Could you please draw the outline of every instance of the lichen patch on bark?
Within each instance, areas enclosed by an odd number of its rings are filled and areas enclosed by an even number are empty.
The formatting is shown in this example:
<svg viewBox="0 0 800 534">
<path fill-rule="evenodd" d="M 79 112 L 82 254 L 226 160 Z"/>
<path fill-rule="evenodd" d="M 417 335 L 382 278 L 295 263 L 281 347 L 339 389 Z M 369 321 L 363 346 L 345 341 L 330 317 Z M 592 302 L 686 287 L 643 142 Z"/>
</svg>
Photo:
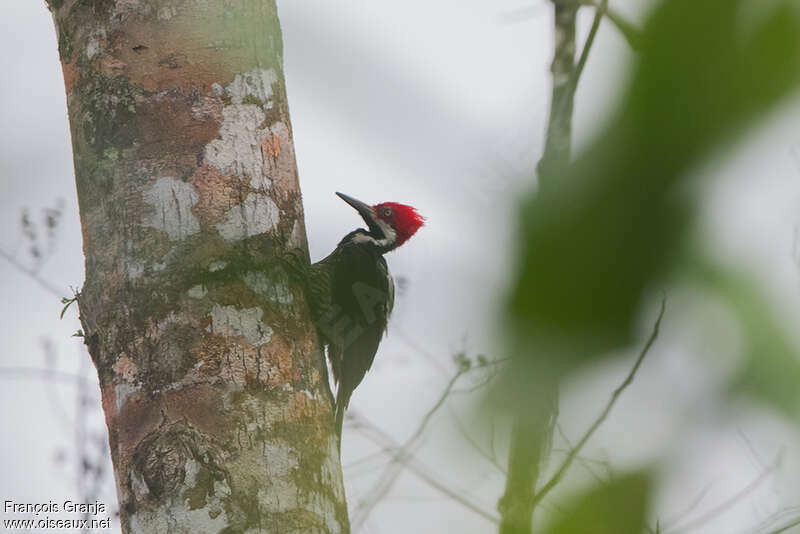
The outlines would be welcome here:
<svg viewBox="0 0 800 534">
<path fill-rule="evenodd" d="M 264 324 L 261 320 L 264 313 L 262 309 L 258 308 L 237 309 L 233 306 L 221 306 L 217 304 L 211 309 L 211 316 L 212 320 L 209 328 L 212 333 L 228 336 L 241 336 L 253 345 L 258 346 L 269 343 L 273 332 L 272 328 Z"/>
<path fill-rule="evenodd" d="M 132 384 L 128 382 L 122 382 L 115 385 L 115 403 L 116 411 L 119 412 L 129 396 L 139 390 L 139 388 Z"/>
<path fill-rule="evenodd" d="M 233 104 L 240 104 L 254 101 L 263 105 L 264 109 L 270 109 L 273 104 L 270 99 L 273 95 L 273 90 L 272 85 L 279 81 L 277 75 L 274 69 L 268 69 L 258 68 L 246 73 L 237 74 L 233 81 L 226 87 L 225 91 L 230 98 Z"/>
<path fill-rule="evenodd" d="M 223 121 L 219 130 L 219 138 L 212 141 L 205 147 L 204 160 L 224 174 L 233 174 L 242 179 L 248 181 L 253 188 L 270 188 L 271 182 L 263 173 L 264 161 L 261 145 L 263 140 L 268 133 L 268 129 L 262 126 L 266 118 L 266 114 L 260 106 L 253 104 L 233 104 L 222 108 Z"/>
<path fill-rule="evenodd" d="M 280 217 L 280 210 L 273 200 L 268 195 L 260 193 L 250 193 L 242 203 L 231 208 L 225 215 L 225 220 L 216 225 L 219 234 L 227 241 L 237 241 L 273 230 L 278 224 Z"/>
<path fill-rule="evenodd" d="M 154 211 L 145 221 L 146 225 L 166 232 L 171 241 L 183 240 L 187 237 L 200 231 L 199 222 L 192 212 L 192 208 L 198 201 L 198 197 L 192 185 L 172 177 L 160 177 L 144 194 L 145 202 L 151 205 Z"/>
<path fill-rule="evenodd" d="M 262 271 L 248 271 L 244 276 L 243 280 L 248 287 L 255 292 L 267 298 L 268 300 L 282 304 L 291 304 L 294 298 L 290 288 L 288 276 L 284 271 L 279 268 L 275 268 L 269 273 Z"/>
<path fill-rule="evenodd" d="M 208 292 L 206 288 L 203 285 L 199 284 L 194 286 L 193 286 L 187 291 L 187 295 L 191 298 L 196 299 L 201 299 L 206 296 Z"/>
</svg>

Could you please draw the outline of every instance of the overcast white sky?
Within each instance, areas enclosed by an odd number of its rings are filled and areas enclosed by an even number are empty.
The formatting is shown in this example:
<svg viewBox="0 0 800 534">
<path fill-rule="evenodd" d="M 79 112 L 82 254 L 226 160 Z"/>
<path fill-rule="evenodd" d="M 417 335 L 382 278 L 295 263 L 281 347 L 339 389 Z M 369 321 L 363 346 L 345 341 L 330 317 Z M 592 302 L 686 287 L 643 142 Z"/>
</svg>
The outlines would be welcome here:
<svg viewBox="0 0 800 534">
<path fill-rule="evenodd" d="M 452 372 L 451 355 L 461 349 L 492 354 L 495 313 L 508 271 L 515 195 L 530 186 L 544 128 L 549 97 L 549 64 L 552 51 L 551 7 L 543 0 L 410 0 L 404 1 L 278 1 L 284 36 L 287 83 L 312 259 L 322 258 L 359 220 L 332 192 L 340 190 L 369 202 L 393 200 L 414 204 L 428 219 L 428 226 L 387 259 L 396 278 L 408 279 L 374 367 L 350 405 L 403 442 L 437 397 Z M 679 290 L 670 299 L 662 336 L 638 378 L 587 451 L 589 457 L 610 461 L 616 470 L 637 466 L 656 458 L 667 482 L 653 513 L 665 519 L 681 515 L 707 487 L 707 494 L 682 522 L 687 525 L 744 488 L 786 447 L 782 468 L 714 522 L 693 531 L 715 534 L 737 533 L 788 506 L 800 505 L 798 433 L 750 404 L 722 407 L 711 401 L 720 382 L 710 361 L 719 353 L 736 353 L 737 341 L 729 315 L 718 304 Z M 64 202 L 56 249 L 39 274 L 66 295 L 83 281 L 83 261 L 63 84 L 52 22 L 42 0 L 5 0 L 0 3 L 0 73 L 0 225 L 0 247 L 30 266 L 18 222 L 24 207 L 37 219 L 42 209 Z M 800 217 L 800 102 L 794 102 L 764 124 L 762 130 L 703 172 L 714 177 L 706 188 L 709 213 L 702 227 L 719 256 L 755 272 L 782 310 L 796 318 L 800 309 L 800 280 L 793 246 Z M 73 451 L 74 386 L 0 373 L 0 498 L 32 503 L 77 498 L 73 467 L 55 465 L 56 450 Z M 44 367 L 43 337 L 57 347 L 57 369 L 93 377 L 84 349 L 71 335 L 79 326 L 74 309 L 59 321 L 59 300 L 0 258 L 0 367 Z M 364 532 L 488 532 L 495 527 L 406 473 L 367 521 Z M 492 466 L 473 453 L 453 427 L 449 410 L 441 411 L 419 457 L 439 480 L 493 512 L 504 482 Z M 576 106 L 576 134 L 580 143 L 598 127 L 625 78 L 625 64 L 632 56 L 613 28 L 603 24 L 581 85 Z M 575 440 L 627 368 L 629 357 L 615 365 L 587 371 L 565 390 L 564 430 Z M 351 513 L 355 511 L 385 463 L 385 458 L 353 463 L 376 449 L 352 430 L 345 435 L 343 459 Z M 652 2 L 612 1 L 637 22 Z M 709 341 L 708 323 L 734 332 L 723 340 Z M 468 402 L 452 403 L 469 427 Z M 581 13 L 580 36 L 586 35 L 591 13 Z M 93 426 L 102 428 L 100 409 L 90 408 Z M 578 469 L 573 484 L 592 480 Z M 113 483 L 109 480 L 104 500 L 113 501 Z"/>
</svg>

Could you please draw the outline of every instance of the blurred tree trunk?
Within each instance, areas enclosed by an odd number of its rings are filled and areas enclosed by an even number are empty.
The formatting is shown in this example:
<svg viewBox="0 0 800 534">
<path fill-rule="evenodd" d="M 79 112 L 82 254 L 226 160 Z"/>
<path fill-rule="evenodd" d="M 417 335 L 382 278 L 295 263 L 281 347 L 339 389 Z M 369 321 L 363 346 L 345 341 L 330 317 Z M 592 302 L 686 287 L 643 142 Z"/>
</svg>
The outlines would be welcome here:
<svg viewBox="0 0 800 534">
<path fill-rule="evenodd" d="M 308 253 L 282 66 L 282 39 L 274 0 L 48 0 L 56 26 L 66 88 L 86 264 L 86 281 L 78 299 L 85 340 L 98 372 L 116 478 L 122 526 L 124 533 L 348 532 L 349 528 L 323 355 L 318 346 L 300 281 L 294 280 L 282 260 L 291 252 L 307 261 Z"/>
<path fill-rule="evenodd" d="M 512 415 L 512 425 L 505 493 L 497 505 L 501 515 L 500 534 L 530 534 L 532 530 L 532 516 L 536 504 L 535 495 L 536 485 L 540 476 L 540 469 L 547 459 L 558 408 L 558 385 L 544 378 L 534 384 L 522 384 L 514 397 L 516 403 Z M 552 187 L 560 170 L 566 168 L 570 159 L 575 86 L 576 23 L 578 3 L 554 0 L 554 58 L 551 66 L 552 80 L 552 93 L 549 118 L 544 151 L 537 167 L 539 188 Z M 541 373 L 532 373 L 528 370 L 514 374 L 520 376 L 547 376 L 548 369 L 542 369 Z M 523 355 L 511 362 L 512 368 L 522 365 L 528 356 Z M 526 391 L 532 387 L 537 391 Z"/>
<path fill-rule="evenodd" d="M 538 178 L 540 187 L 549 187 L 557 177 L 558 172 L 569 163 L 571 153 L 572 119 L 574 104 L 574 81 L 572 77 L 575 67 L 576 39 L 575 40 L 578 3 L 569 1 L 553 0 L 554 8 L 554 33 L 555 37 L 553 61 L 551 66 L 552 80 L 551 104 L 544 151 L 537 167 Z"/>
</svg>

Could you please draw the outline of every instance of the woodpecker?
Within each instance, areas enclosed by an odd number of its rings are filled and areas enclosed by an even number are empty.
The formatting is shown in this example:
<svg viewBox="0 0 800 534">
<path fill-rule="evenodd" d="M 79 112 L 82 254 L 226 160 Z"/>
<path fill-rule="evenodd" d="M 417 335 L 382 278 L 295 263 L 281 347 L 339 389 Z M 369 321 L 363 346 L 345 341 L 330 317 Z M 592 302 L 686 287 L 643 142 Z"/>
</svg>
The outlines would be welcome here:
<svg viewBox="0 0 800 534">
<path fill-rule="evenodd" d="M 395 202 L 385 202 L 371 206 L 347 195 L 336 192 L 338 196 L 357 211 L 366 224 L 367 229 L 359 228 L 347 234 L 327 257 L 311 265 L 308 280 L 309 298 L 312 316 L 321 341 L 326 347 L 334 379 L 338 386 L 335 405 L 335 428 L 340 442 L 344 414 L 352 394 L 370 368 L 385 331 L 394 300 L 394 285 L 383 255 L 401 246 L 424 224 L 424 219 L 413 207 Z"/>
</svg>

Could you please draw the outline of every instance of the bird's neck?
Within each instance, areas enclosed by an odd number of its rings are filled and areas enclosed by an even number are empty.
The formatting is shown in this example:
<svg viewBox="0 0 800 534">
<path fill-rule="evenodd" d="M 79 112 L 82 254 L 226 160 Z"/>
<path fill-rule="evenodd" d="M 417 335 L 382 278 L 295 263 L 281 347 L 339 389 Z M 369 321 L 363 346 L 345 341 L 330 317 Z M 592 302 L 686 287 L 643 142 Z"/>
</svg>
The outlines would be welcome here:
<svg viewBox="0 0 800 534">
<path fill-rule="evenodd" d="M 369 231 L 362 229 L 358 229 L 351 234 L 350 241 L 355 244 L 373 247 L 382 255 L 396 248 L 397 239 L 396 234 L 393 230 L 386 235 L 381 231 Z"/>
</svg>

